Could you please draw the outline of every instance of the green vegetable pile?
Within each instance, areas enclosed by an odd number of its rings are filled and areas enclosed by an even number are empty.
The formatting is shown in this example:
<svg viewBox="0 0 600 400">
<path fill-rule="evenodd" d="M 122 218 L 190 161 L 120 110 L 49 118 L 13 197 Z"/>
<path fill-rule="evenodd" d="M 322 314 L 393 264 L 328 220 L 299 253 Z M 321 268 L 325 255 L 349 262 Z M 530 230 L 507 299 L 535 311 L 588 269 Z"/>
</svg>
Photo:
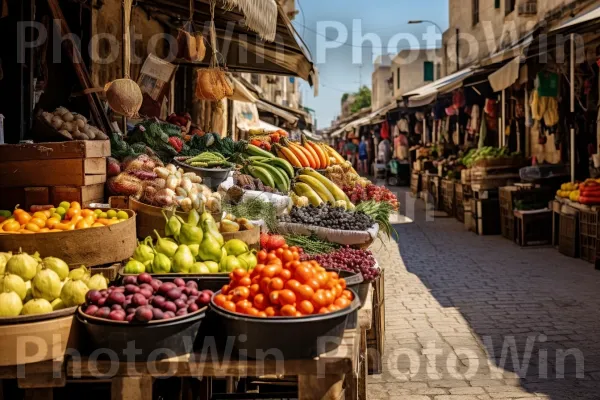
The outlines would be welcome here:
<svg viewBox="0 0 600 400">
<path fill-rule="evenodd" d="M 380 231 L 386 234 L 388 238 L 391 238 L 392 234 L 397 235 L 397 233 L 390 224 L 389 219 L 391 214 L 394 210 L 392 205 L 388 202 L 378 202 L 371 200 L 358 204 L 356 207 L 355 212 L 362 212 L 371 217 L 380 226 Z"/>
<path fill-rule="evenodd" d="M 295 246 L 303 248 L 305 253 L 309 255 L 313 255 L 326 254 L 330 253 L 340 248 L 341 246 L 337 244 L 322 240 L 315 235 L 308 236 L 296 235 L 286 235 L 284 237 L 287 244 L 291 246 Z"/>
<path fill-rule="evenodd" d="M 188 143 L 189 149 L 189 153 L 182 152 L 182 155 L 191 156 L 196 156 L 205 152 L 213 152 L 218 153 L 229 159 L 235 155 L 243 153 L 247 146 L 247 142 L 243 141 L 235 142 L 229 137 L 222 138 L 218 133 L 207 133 L 203 136 L 194 135 Z"/>
<path fill-rule="evenodd" d="M 177 150 L 169 144 L 169 137 L 174 136 L 180 136 L 181 134 L 180 129 L 178 135 L 176 132 L 179 128 L 173 125 L 165 123 L 162 123 L 156 120 L 147 120 L 137 125 L 131 134 L 127 138 L 127 142 L 133 146 L 139 143 L 144 145 L 150 147 L 163 162 L 167 163 L 171 161 L 173 157 L 178 155 Z"/>
<path fill-rule="evenodd" d="M 252 199 L 246 200 L 237 205 L 225 204 L 224 209 L 226 212 L 234 215 L 238 218 L 245 218 L 251 220 L 263 220 L 270 232 L 277 232 L 277 225 L 278 225 L 276 208 L 272 203 L 257 199 Z"/>
<path fill-rule="evenodd" d="M 468 168 L 470 168 L 477 162 L 481 160 L 492 159 L 504 158 L 509 157 L 514 157 L 520 154 L 517 152 L 511 154 L 509 149 L 507 147 L 501 148 L 489 147 L 483 147 L 479 149 L 472 149 L 462 158 L 459 161 Z"/>
</svg>

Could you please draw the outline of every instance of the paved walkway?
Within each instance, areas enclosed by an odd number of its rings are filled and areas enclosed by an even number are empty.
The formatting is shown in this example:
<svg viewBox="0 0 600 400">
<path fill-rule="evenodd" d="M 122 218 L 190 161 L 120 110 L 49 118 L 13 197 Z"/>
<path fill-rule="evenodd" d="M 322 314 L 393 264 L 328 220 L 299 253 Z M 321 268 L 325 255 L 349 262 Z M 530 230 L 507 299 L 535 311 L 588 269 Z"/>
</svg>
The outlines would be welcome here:
<svg viewBox="0 0 600 400">
<path fill-rule="evenodd" d="M 523 249 L 498 236 L 480 237 L 466 231 L 455 219 L 439 218 L 432 222 L 426 222 L 423 201 L 418 201 L 415 206 L 414 223 L 396 226 L 399 236 L 398 244 L 391 242 L 375 250 L 380 262 L 386 266 L 386 336 L 383 375 L 369 377 L 369 399 L 438 400 L 531 399 L 600 399 L 600 274 L 591 264 L 565 257 L 551 248 Z"/>
</svg>

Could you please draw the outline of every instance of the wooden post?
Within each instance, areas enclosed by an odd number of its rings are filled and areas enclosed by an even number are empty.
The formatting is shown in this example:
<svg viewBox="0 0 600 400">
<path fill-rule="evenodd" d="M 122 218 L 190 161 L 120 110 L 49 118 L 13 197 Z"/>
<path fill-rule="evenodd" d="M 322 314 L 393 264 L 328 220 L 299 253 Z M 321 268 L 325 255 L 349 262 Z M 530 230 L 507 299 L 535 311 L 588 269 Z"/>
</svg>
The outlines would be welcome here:
<svg viewBox="0 0 600 400">
<path fill-rule="evenodd" d="M 152 378 L 149 376 L 143 376 L 139 377 L 117 377 L 113 378 L 111 388 L 111 400 L 152 400 Z"/>
<path fill-rule="evenodd" d="M 302 375 L 298 377 L 298 384 L 299 400 L 339 400 L 343 397 L 344 388 L 343 390 L 344 376 L 340 375 L 310 376 Z"/>
</svg>

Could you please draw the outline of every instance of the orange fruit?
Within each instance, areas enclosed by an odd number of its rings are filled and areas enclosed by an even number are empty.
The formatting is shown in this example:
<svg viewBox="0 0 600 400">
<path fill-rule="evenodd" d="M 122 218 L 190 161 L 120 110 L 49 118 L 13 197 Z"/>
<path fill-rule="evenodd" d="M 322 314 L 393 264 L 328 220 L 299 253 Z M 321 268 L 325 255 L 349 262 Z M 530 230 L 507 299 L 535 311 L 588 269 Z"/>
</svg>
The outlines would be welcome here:
<svg viewBox="0 0 600 400">
<path fill-rule="evenodd" d="M 40 227 L 37 224 L 33 223 L 27 223 L 24 228 L 29 231 L 34 232 L 38 232 L 40 231 Z"/>
<path fill-rule="evenodd" d="M 292 305 L 286 305 L 281 308 L 281 315 L 284 316 L 296 316 L 297 312 L 296 307 Z"/>
<path fill-rule="evenodd" d="M 241 301 L 243 300 L 247 300 L 248 299 L 250 295 L 250 291 L 248 287 L 237 287 L 232 291 L 233 296 L 232 301 L 236 303 L 236 304 Z"/>
<path fill-rule="evenodd" d="M 296 302 L 296 296 L 294 292 L 288 289 L 284 289 L 279 292 L 279 303 L 283 305 L 294 305 Z"/>
<path fill-rule="evenodd" d="M 49 217 L 43 212 L 36 212 L 31 216 L 34 218 L 38 218 L 44 220 L 45 220 Z"/>
<path fill-rule="evenodd" d="M 70 203 L 70 208 L 75 209 L 77 209 L 81 211 L 81 206 L 79 202 L 75 202 L 75 201 Z"/>
<path fill-rule="evenodd" d="M 81 210 L 81 214 L 83 217 L 94 216 L 95 216 L 95 214 L 93 210 L 87 209 L 83 209 L 85 210 Z"/>
<path fill-rule="evenodd" d="M 232 312 L 236 312 L 236 304 L 231 301 L 224 301 L 222 307 L 223 308 L 228 311 Z"/>
<path fill-rule="evenodd" d="M 80 216 L 82 210 L 74 208 L 70 208 L 67 212 L 66 214 L 67 218 L 72 219 L 77 216 Z"/>
<path fill-rule="evenodd" d="M 77 222 L 75 226 L 75 229 L 83 229 L 90 228 L 90 225 L 84 220 L 80 220 L 82 221 Z"/>
<path fill-rule="evenodd" d="M 27 224 L 33 218 L 28 213 L 24 212 L 22 213 L 18 213 L 20 214 L 16 215 L 16 219 L 19 223 L 21 225 Z"/>
<path fill-rule="evenodd" d="M 44 228 L 46 227 L 42 228 L 38 231 L 41 233 L 46 233 L 50 231 L 50 229 L 48 228 Z"/>
<path fill-rule="evenodd" d="M 46 219 L 42 219 L 35 217 L 36 218 L 32 218 L 29 222 L 29 224 L 34 224 L 41 228 L 45 227 L 46 223 Z"/>
<path fill-rule="evenodd" d="M 54 218 L 50 218 L 46 220 L 46 222 L 45 226 L 50 229 L 54 229 L 56 225 L 60 223 L 60 222 L 58 219 Z"/>
<path fill-rule="evenodd" d="M 306 315 L 310 315 L 314 313 L 315 309 L 314 305 L 309 301 L 307 300 L 302 300 L 298 306 L 298 310 L 303 314 Z"/>
<path fill-rule="evenodd" d="M 104 225 L 100 223 L 96 223 L 98 222 L 95 223 L 90 226 L 93 227 L 104 227 Z"/>
<path fill-rule="evenodd" d="M 83 216 L 83 221 L 84 221 L 90 226 L 92 226 L 95 222 L 95 218 L 92 216 Z"/>
<path fill-rule="evenodd" d="M 18 231 L 21 227 L 20 223 L 16 220 L 9 220 L 3 225 L 2 230 L 5 232 L 14 232 Z"/>
</svg>

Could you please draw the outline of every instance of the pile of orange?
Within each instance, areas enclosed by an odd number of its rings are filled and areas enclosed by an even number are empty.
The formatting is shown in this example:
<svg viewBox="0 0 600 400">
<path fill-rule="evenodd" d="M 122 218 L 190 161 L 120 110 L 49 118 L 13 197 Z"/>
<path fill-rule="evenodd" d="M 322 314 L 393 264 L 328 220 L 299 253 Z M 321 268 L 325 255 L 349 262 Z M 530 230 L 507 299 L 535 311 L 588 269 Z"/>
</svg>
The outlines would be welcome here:
<svg viewBox="0 0 600 400">
<path fill-rule="evenodd" d="M 115 218 L 98 218 L 99 212 L 89 209 L 82 209 L 78 202 L 71 202 L 64 216 L 56 213 L 54 208 L 31 213 L 19 208 L 14 209 L 12 216 L 0 223 L 0 233 L 21 233 L 26 234 L 52 232 L 59 232 L 96 227 L 102 227 L 122 222 L 122 220 Z"/>
<path fill-rule="evenodd" d="M 353 299 L 353 293 L 346 289 L 346 281 L 335 272 L 329 272 L 315 261 L 301 262 L 298 248 L 285 246 L 267 254 L 263 249 L 257 256 L 259 263 L 255 269 L 250 272 L 243 269 L 236 269 L 230 275 L 230 283 L 222 288 L 221 292 L 215 296 L 214 303 L 218 306 L 229 311 L 256 317 L 275 317 L 279 316 L 296 317 L 336 312 L 350 306 Z"/>
</svg>

